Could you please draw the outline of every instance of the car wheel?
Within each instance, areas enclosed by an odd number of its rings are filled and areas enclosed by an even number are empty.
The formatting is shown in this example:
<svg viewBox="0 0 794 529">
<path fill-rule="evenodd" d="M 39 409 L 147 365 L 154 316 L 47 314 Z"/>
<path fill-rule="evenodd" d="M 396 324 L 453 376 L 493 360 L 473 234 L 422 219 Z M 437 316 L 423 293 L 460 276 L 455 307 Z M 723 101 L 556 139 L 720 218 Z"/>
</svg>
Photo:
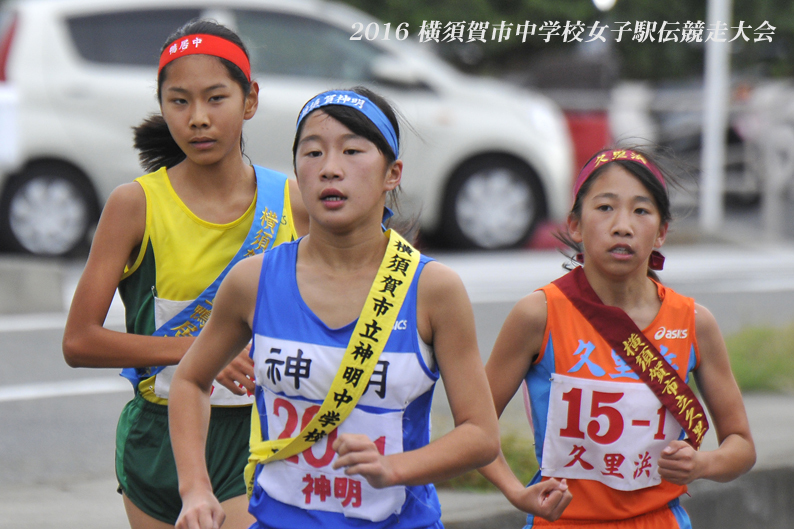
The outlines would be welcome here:
<svg viewBox="0 0 794 529">
<path fill-rule="evenodd" d="M 455 247 L 485 249 L 501 249 L 519 246 L 527 240 L 540 219 L 545 216 L 545 202 L 542 189 L 536 174 L 525 164 L 512 158 L 499 156 L 486 156 L 471 160 L 454 174 L 445 199 L 442 235 L 447 244 Z"/>
<path fill-rule="evenodd" d="M 81 173 L 70 166 L 51 163 L 38 163 L 29 166 L 9 181 L 3 194 L 0 210 L 4 246 L 12 250 L 21 251 L 37 255 L 60 256 L 69 254 L 87 242 L 87 236 L 96 216 L 96 203 L 92 189 Z"/>
</svg>

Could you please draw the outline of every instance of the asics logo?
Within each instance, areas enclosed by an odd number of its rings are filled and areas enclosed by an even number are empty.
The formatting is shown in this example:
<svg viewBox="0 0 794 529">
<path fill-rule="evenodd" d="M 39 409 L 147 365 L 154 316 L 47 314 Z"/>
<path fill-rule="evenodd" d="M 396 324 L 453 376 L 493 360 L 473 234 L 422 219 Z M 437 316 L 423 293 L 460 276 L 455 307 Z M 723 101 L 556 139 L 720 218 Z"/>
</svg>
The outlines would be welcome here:
<svg viewBox="0 0 794 529">
<path fill-rule="evenodd" d="M 399 320 L 397 321 L 396 321 L 393 327 L 393 330 L 406 330 L 407 328 L 407 320 Z"/>
<path fill-rule="evenodd" d="M 654 335 L 654 339 L 659 340 L 663 338 L 670 339 L 683 339 L 687 337 L 688 333 L 688 329 L 667 329 L 664 327 L 660 327 Z"/>
</svg>

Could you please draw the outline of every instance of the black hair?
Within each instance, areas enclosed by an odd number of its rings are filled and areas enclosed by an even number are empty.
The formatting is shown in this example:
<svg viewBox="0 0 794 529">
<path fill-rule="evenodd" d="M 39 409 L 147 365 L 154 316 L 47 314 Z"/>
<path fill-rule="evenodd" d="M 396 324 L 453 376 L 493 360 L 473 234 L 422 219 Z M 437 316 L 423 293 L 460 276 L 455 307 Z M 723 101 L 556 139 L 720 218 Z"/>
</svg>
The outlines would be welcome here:
<svg viewBox="0 0 794 529">
<path fill-rule="evenodd" d="M 162 115 L 154 114 L 145 119 L 140 125 L 133 127 L 134 135 L 134 146 L 139 152 L 139 160 L 142 167 L 147 171 L 151 172 L 163 166 L 169 168 L 183 161 L 186 156 L 174 140 Z M 195 19 L 182 26 L 168 37 L 161 49 L 161 53 L 176 40 L 192 34 L 205 34 L 217 36 L 229 41 L 241 48 L 248 58 L 249 53 L 238 35 L 227 27 L 210 20 Z M 237 65 L 226 59 L 218 58 L 227 70 L 230 77 L 239 84 L 245 97 L 251 92 L 251 82 Z M 161 89 L 166 79 L 170 63 L 159 72 L 157 80 L 157 100 L 161 103 Z M 241 151 L 245 145 L 241 136 Z"/>
<path fill-rule="evenodd" d="M 388 166 L 398 159 L 400 153 L 395 153 L 382 133 L 374 123 L 361 112 L 351 107 L 340 105 L 330 105 L 317 108 L 338 121 L 355 134 L 373 142 L 385 159 Z M 386 204 L 395 211 L 396 215 L 386 222 L 386 226 L 394 229 L 399 232 L 410 241 L 414 239 L 418 230 L 417 218 L 400 219 L 399 192 L 399 187 L 389 193 Z M 355 86 L 349 90 L 367 98 L 381 110 L 394 128 L 398 147 L 400 143 L 400 119 L 397 112 L 386 99 L 368 88 L 361 86 Z M 297 125 L 292 149 L 293 155 L 293 168 L 295 166 L 298 144 L 306 118 L 311 112 Z"/>
<path fill-rule="evenodd" d="M 681 187 L 679 179 L 673 175 L 664 159 L 664 155 L 650 154 L 650 148 L 633 146 L 621 146 L 616 148 L 625 150 L 629 149 L 643 156 L 660 171 L 667 187 L 661 183 L 655 175 L 641 163 L 623 159 L 612 160 L 599 166 L 583 183 L 574 198 L 574 203 L 568 215 L 580 220 L 582 208 L 582 201 L 600 175 L 611 165 L 618 165 L 635 177 L 646 189 L 650 194 L 660 214 L 660 226 L 672 221 L 673 217 L 669 189 L 671 187 Z M 584 252 L 581 244 L 573 241 L 567 232 L 558 232 L 554 236 L 577 254 Z M 572 269 L 575 265 L 576 256 L 570 256 L 570 262 L 563 265 L 567 269 Z M 655 272 L 649 268 L 648 275 L 658 281 L 659 279 Z M 585 164 L 585 166 L 603 151 L 598 151 Z"/>
</svg>

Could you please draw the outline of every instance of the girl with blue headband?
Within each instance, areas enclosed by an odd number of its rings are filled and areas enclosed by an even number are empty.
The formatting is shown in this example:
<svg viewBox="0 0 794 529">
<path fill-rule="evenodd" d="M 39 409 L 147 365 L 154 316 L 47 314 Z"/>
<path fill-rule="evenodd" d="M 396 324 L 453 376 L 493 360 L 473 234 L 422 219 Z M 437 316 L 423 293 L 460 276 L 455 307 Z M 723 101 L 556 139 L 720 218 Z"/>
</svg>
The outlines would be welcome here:
<svg viewBox="0 0 794 529">
<path fill-rule="evenodd" d="M 383 99 L 362 87 L 349 91 L 329 91 L 310 100 L 299 115 L 293 151 L 296 178 L 310 217 L 309 235 L 236 265 L 220 288 L 211 319 L 180 365 L 173 381 L 170 411 L 171 431 L 184 505 L 177 528 L 217 528 L 224 516 L 212 492 L 203 458 L 210 384 L 215 375 L 253 335 L 252 354 L 256 383 L 249 464 L 245 472 L 251 511 L 260 528 L 317 527 L 441 527 L 439 502 L 432 483 L 491 462 L 498 452 L 498 427 L 476 341 L 472 309 L 461 281 L 453 271 L 421 254 L 392 229 L 384 233 L 381 222 L 387 195 L 399 186 L 403 166 L 399 156 L 399 127 L 393 111 Z M 430 409 L 434 384 L 442 376 L 457 427 L 430 443 Z"/>
</svg>

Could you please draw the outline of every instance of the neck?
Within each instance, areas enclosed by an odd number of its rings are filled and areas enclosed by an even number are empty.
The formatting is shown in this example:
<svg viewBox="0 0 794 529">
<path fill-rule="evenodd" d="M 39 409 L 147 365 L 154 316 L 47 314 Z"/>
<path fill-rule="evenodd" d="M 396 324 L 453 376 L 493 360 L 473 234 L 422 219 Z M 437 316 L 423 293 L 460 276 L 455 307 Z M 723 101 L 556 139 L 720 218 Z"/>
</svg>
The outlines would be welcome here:
<svg viewBox="0 0 794 529">
<path fill-rule="evenodd" d="M 388 240 L 383 233 L 379 225 L 374 225 L 370 228 L 353 230 L 347 233 L 334 233 L 324 229 L 312 221 L 309 229 L 309 233 L 301 243 L 301 249 L 305 257 L 312 261 L 332 268 L 339 271 L 354 271 L 380 265 Z"/>
<path fill-rule="evenodd" d="M 228 156 L 211 165 L 202 165 L 194 163 L 188 159 L 169 170 L 169 175 L 176 173 L 185 178 L 189 178 L 191 186 L 213 192 L 220 196 L 233 192 L 240 184 L 250 185 L 250 166 L 246 164 L 241 154 L 237 156 Z"/>
<path fill-rule="evenodd" d="M 605 305 L 618 307 L 629 313 L 638 308 L 651 304 L 659 303 L 655 283 L 647 276 L 647 272 L 633 274 L 628 277 L 613 278 L 603 274 L 593 266 L 584 266 L 584 272 L 587 279 L 594 291 Z"/>
</svg>

